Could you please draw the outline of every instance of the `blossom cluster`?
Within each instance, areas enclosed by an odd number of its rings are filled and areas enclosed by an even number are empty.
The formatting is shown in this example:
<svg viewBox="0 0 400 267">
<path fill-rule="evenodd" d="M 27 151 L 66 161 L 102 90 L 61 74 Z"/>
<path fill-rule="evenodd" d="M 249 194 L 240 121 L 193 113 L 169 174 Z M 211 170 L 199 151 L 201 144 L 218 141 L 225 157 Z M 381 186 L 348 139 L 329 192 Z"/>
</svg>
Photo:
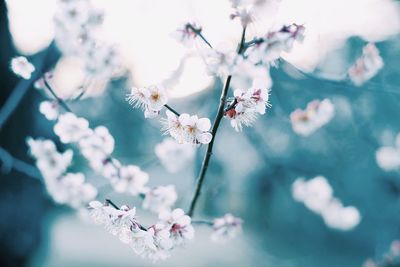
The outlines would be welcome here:
<svg viewBox="0 0 400 267">
<path fill-rule="evenodd" d="M 80 152 L 88 161 L 92 169 L 97 173 L 108 179 L 116 192 L 122 193 L 124 192 L 134 196 L 139 196 L 144 198 L 143 207 L 154 212 L 158 212 L 168 209 L 175 203 L 177 196 L 174 186 L 162 186 L 151 188 L 146 185 L 150 176 L 136 165 L 123 165 L 116 159 L 112 157 L 112 152 L 114 151 L 115 143 L 114 139 L 105 126 L 98 126 L 93 129 L 89 128 L 89 122 L 84 118 L 78 117 L 70 111 L 62 114 L 57 113 L 54 129 L 55 134 L 59 137 L 61 142 L 65 144 L 76 144 Z M 45 102 L 43 102 L 40 109 L 47 118 L 52 117 L 53 109 L 53 105 L 47 105 L 48 109 L 42 108 Z"/>
<path fill-rule="evenodd" d="M 364 262 L 363 267 L 384 267 L 399 266 L 400 264 L 400 242 L 399 240 L 395 240 L 391 243 L 390 248 L 390 250 L 381 258 L 383 259 L 377 260 L 369 259 Z"/>
<path fill-rule="evenodd" d="M 348 71 L 348 74 L 351 80 L 356 86 L 360 86 L 373 77 L 374 77 L 383 66 L 384 64 L 379 52 L 379 51 L 373 43 L 368 43 L 363 49 L 362 55 Z"/>
<path fill-rule="evenodd" d="M 400 133 L 398 134 L 397 134 L 395 146 L 384 146 L 379 148 L 376 152 L 376 160 L 379 167 L 386 171 L 395 171 L 400 169 Z"/>
<path fill-rule="evenodd" d="M 95 223 L 103 225 L 110 233 L 118 237 L 124 243 L 130 246 L 136 254 L 154 261 L 165 259 L 170 256 L 172 249 L 182 246 L 186 243 L 194 238 L 194 229 L 191 223 L 191 218 L 183 213 L 183 209 L 175 209 L 171 211 L 165 211 L 159 214 L 159 221 L 149 227 L 142 226 L 136 217 L 136 208 L 130 209 L 127 205 L 120 208 L 113 207 L 107 203 L 103 204 L 97 201 L 92 201 L 89 205 L 90 214 Z"/>
<path fill-rule="evenodd" d="M 30 149 L 31 155 L 35 158 L 37 167 L 41 173 L 48 193 L 56 203 L 69 205 L 74 208 L 81 208 L 85 206 L 97 196 L 97 189 L 89 183 L 85 183 L 85 177 L 83 173 L 73 173 L 67 172 L 67 168 L 72 164 L 73 151 L 68 150 L 63 153 L 58 152 L 54 143 L 50 140 L 45 140 L 28 138 L 27 143 Z"/>
<path fill-rule="evenodd" d="M 200 118 L 196 115 L 190 115 L 186 113 L 182 114 L 178 116 L 167 109 L 166 114 L 167 118 L 162 121 L 163 125 L 163 130 L 172 137 L 179 143 L 184 144 L 207 144 L 212 140 L 212 135 L 209 131 L 211 127 L 211 121 L 207 118 Z"/>
<path fill-rule="evenodd" d="M 333 190 L 325 177 L 321 176 L 318 176 L 305 182 L 304 178 L 299 178 L 292 184 L 292 193 L 293 197 L 296 201 L 301 202 L 309 209 L 322 216 L 323 219 L 327 226 L 344 231 L 351 230 L 359 224 L 361 220 L 361 215 L 357 208 L 350 206 L 344 207 L 340 200 L 334 197 L 333 196 Z"/>
<path fill-rule="evenodd" d="M 120 68 L 120 61 L 114 46 L 103 40 L 100 35 L 105 14 L 104 11 L 95 7 L 91 0 L 58 0 L 56 15 L 54 16 L 55 32 L 55 41 L 58 47 L 64 56 L 78 58 L 83 62 L 86 74 L 89 77 L 106 81 L 115 75 L 116 70 Z"/>
<path fill-rule="evenodd" d="M 304 136 L 309 136 L 317 130 L 326 124 L 333 118 L 335 109 L 333 103 L 328 99 L 321 100 L 323 101 L 315 100 L 311 101 L 307 106 L 306 110 L 297 109 L 290 114 L 290 117 L 293 130 L 298 134 Z"/>
</svg>

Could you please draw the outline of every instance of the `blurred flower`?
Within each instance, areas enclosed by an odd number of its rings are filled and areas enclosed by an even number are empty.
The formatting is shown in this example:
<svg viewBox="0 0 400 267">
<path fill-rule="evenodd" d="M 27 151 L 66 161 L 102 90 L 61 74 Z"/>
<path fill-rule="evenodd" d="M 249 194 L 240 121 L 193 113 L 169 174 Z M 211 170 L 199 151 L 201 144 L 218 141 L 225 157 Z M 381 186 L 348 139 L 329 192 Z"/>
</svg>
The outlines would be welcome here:
<svg viewBox="0 0 400 267">
<path fill-rule="evenodd" d="M 234 66 L 232 75 L 231 84 L 234 89 L 241 89 L 253 87 L 261 87 L 269 89 L 272 87 L 272 81 L 269 74 L 269 68 L 265 66 L 261 65 L 256 65 L 248 60 L 244 59 L 243 57 L 239 57 L 236 62 Z"/>
<path fill-rule="evenodd" d="M 58 121 L 54 127 L 54 131 L 59 137 L 61 142 L 66 143 L 70 143 L 80 141 L 84 137 L 91 133 L 88 127 L 89 124 L 87 120 L 83 118 L 79 118 L 74 114 L 68 111 L 67 113 L 60 115 Z"/>
<path fill-rule="evenodd" d="M 27 59 L 26 57 L 20 56 L 18 57 L 16 57 L 11 60 L 11 68 L 14 73 L 19 76 L 26 80 L 30 79 L 31 77 L 32 72 L 34 72 L 35 68 Z"/>
<path fill-rule="evenodd" d="M 191 160 L 193 160 L 195 153 L 193 146 L 186 144 L 178 144 L 174 139 L 170 138 L 165 138 L 161 143 L 156 145 L 155 152 L 157 156 L 166 170 L 171 173 L 175 173 L 181 170 L 186 167 Z"/>
<path fill-rule="evenodd" d="M 40 103 L 39 110 L 48 120 L 56 120 L 58 117 L 60 113 L 59 104 L 55 101 L 44 101 Z"/>
<path fill-rule="evenodd" d="M 113 180 L 112 183 L 115 191 L 120 192 L 128 192 L 134 196 L 144 192 L 146 188 L 145 186 L 149 179 L 149 175 L 145 172 L 144 172 L 137 166 L 131 165 L 126 166 L 122 166 L 119 170 L 119 177 Z"/>
<path fill-rule="evenodd" d="M 208 72 L 211 75 L 216 75 L 220 77 L 225 77 L 231 74 L 234 66 L 235 59 L 237 55 L 235 51 L 230 49 L 226 44 L 220 44 L 216 49 L 208 48 L 205 51 L 205 60 Z"/>
<path fill-rule="evenodd" d="M 332 103 L 329 99 L 325 99 L 321 101 L 317 100 L 310 102 L 305 110 L 297 109 L 293 112 L 290 115 L 293 130 L 298 134 L 305 136 L 309 136 L 318 129 L 329 122 L 333 118 L 334 114 L 334 107 Z"/>
<path fill-rule="evenodd" d="M 194 237 L 194 229 L 191 223 L 191 218 L 185 214 L 182 209 L 175 209 L 172 211 L 164 211 L 159 214 L 159 219 L 164 223 L 169 226 L 170 238 L 172 239 L 174 246 L 179 246 L 185 244 L 187 240 L 192 240 Z"/>
<path fill-rule="evenodd" d="M 400 166 L 400 133 L 399 133 L 396 138 L 396 143 L 394 147 L 386 146 L 380 147 L 376 152 L 376 159 L 378 166 L 382 169 L 386 171 L 394 171 L 399 170 Z"/>
<path fill-rule="evenodd" d="M 147 209 L 153 212 L 158 213 L 159 213 L 165 210 L 169 210 L 175 203 L 177 199 L 177 194 L 175 190 L 175 186 L 171 185 L 167 185 L 169 186 L 159 186 L 149 190 L 149 191 L 145 193 L 145 197 L 142 205 L 144 209 Z"/>
<path fill-rule="evenodd" d="M 211 237 L 213 241 L 218 242 L 223 242 L 228 241 L 236 237 L 238 233 L 240 233 L 242 229 L 241 228 L 243 223 L 241 219 L 233 216 L 233 215 L 228 213 L 224 215 L 224 216 L 220 218 L 216 218 L 213 223 L 213 233 Z"/>
<path fill-rule="evenodd" d="M 351 80 L 356 86 L 360 86 L 373 77 L 374 77 L 383 66 L 384 64 L 382 59 L 379 53 L 379 51 L 373 43 L 370 43 L 364 46 L 362 55 L 350 69 L 349 68 L 348 74 Z"/>
<path fill-rule="evenodd" d="M 187 47 L 192 47 L 194 42 L 201 31 L 203 29 L 194 22 L 190 23 L 189 22 L 187 23 L 183 23 L 175 32 L 171 33 L 171 37 L 178 41 L 180 43 Z"/>
<path fill-rule="evenodd" d="M 322 216 L 327 226 L 344 231 L 351 230 L 359 224 L 361 220 L 360 212 L 353 206 L 344 207 L 338 199 L 333 197 L 333 191 L 326 178 L 322 176 L 318 176 L 307 181 L 302 178 L 296 179 L 292 186 L 292 193 L 293 197 L 296 201 L 301 202 L 308 208 L 314 212 Z"/>
</svg>

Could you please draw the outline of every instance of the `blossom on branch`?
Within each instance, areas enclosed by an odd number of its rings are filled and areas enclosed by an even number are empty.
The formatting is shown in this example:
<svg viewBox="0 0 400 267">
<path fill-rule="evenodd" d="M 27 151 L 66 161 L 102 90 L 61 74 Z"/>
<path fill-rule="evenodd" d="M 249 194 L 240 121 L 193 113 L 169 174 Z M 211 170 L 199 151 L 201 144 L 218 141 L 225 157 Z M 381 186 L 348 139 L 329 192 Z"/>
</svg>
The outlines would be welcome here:
<svg viewBox="0 0 400 267">
<path fill-rule="evenodd" d="M 162 86 L 158 85 L 159 86 L 152 86 L 139 88 L 133 87 L 129 93 L 126 98 L 129 104 L 135 108 L 141 108 L 145 113 L 145 118 L 151 118 L 157 116 L 165 104 L 167 104 L 168 99 L 167 96 L 166 91 Z"/>
<path fill-rule="evenodd" d="M 168 210 L 174 205 L 177 199 L 177 194 L 175 188 L 175 186 L 171 185 L 167 185 L 169 186 L 159 186 L 148 190 L 145 194 L 145 195 L 142 206 L 145 209 L 147 209 L 153 212 L 158 213 Z"/>
<path fill-rule="evenodd" d="M 243 221 L 239 218 L 233 216 L 233 215 L 229 213 L 222 216 L 224 217 L 214 219 L 213 224 L 213 235 L 212 233 L 211 239 L 216 242 L 223 242 L 228 241 L 236 237 L 242 230 L 242 225 Z"/>
<path fill-rule="evenodd" d="M 155 149 L 155 153 L 159 159 L 161 163 L 166 170 L 171 173 L 175 173 L 186 167 L 189 162 L 194 158 L 195 151 L 192 145 L 188 144 L 181 144 L 177 143 L 174 139 L 170 138 L 165 138 L 161 143 L 156 145 Z"/>
<path fill-rule="evenodd" d="M 172 33 L 171 32 L 171 37 L 178 41 L 180 43 L 187 47 L 192 47 L 194 42 L 197 38 L 202 29 L 201 27 L 196 24 L 198 23 L 192 22 L 186 22 L 188 23 L 183 23 L 177 30 Z"/>
</svg>

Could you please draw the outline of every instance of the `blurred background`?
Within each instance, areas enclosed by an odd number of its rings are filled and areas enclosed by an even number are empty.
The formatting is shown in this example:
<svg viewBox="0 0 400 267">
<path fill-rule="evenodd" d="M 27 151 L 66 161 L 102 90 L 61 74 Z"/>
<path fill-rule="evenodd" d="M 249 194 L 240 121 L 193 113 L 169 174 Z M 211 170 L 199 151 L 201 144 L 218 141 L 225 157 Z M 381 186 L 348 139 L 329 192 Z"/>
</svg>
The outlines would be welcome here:
<svg viewBox="0 0 400 267">
<path fill-rule="evenodd" d="M 268 6 L 249 30 L 249 37 L 266 32 L 272 26 L 295 22 L 307 26 L 306 38 L 302 44 L 296 44 L 292 52 L 283 56 L 285 61 L 270 71 L 273 82 L 270 100 L 272 106 L 255 126 L 237 134 L 224 119 L 219 132 L 212 161 L 196 216 L 211 219 L 230 212 L 244 219 L 243 235 L 225 245 L 211 243 L 209 237 L 211 230 L 203 226 L 196 227 L 196 240 L 183 249 L 175 251 L 170 259 L 156 265 L 165 266 L 250 266 L 315 267 L 362 266 L 367 258 L 380 259 L 388 250 L 392 241 L 400 238 L 400 178 L 398 172 L 385 172 L 378 167 L 375 158 L 376 149 L 384 145 L 393 146 L 399 131 L 400 83 L 400 6 L 398 1 L 380 0 L 281 0 Z M 33 160 L 27 155 L 26 136 L 50 138 L 64 148 L 52 131 L 53 123 L 43 118 L 37 107 L 45 97 L 43 93 L 17 78 L 10 69 L 10 59 L 18 55 L 25 55 L 43 71 L 56 65 L 55 82 L 60 93 L 68 94 L 84 80 L 78 58 L 62 56 L 53 41 L 55 34 L 53 18 L 57 11 L 56 0 L 0 0 L 0 103 L 2 107 L 16 88 L 26 86 L 26 92 L 13 113 L 0 130 L 0 248 L 0 266 L 154 266 L 135 255 L 129 248 L 100 227 L 84 222 L 75 211 L 54 204 L 47 195 L 38 172 L 34 167 L 29 174 L 10 169 L 16 158 L 34 166 Z M 134 162 L 150 174 L 150 185 L 175 184 L 179 195 L 177 207 L 187 208 L 205 149 L 201 146 L 193 159 L 184 170 L 174 174 L 167 173 L 155 155 L 154 147 L 163 140 L 158 120 L 145 120 L 141 111 L 132 109 L 124 99 L 132 84 L 140 86 L 169 80 L 179 68 L 179 78 L 170 83 L 171 103 L 177 110 L 214 118 L 222 83 L 207 75 L 200 59 L 185 55 L 185 48 L 169 37 L 179 23 L 189 20 L 199 21 L 205 35 L 213 45 L 222 42 L 236 43 L 240 35 L 240 24 L 229 19 L 229 2 L 224 0 L 141 0 L 133 1 L 123 0 L 107 1 L 99 0 L 94 4 L 105 13 L 101 37 L 113 44 L 126 70 L 115 77 L 94 84 L 88 97 L 70 105 L 77 114 L 88 119 L 93 126 L 106 125 L 116 140 L 115 157 L 125 164 Z M 326 176 L 336 196 L 346 206 L 356 206 L 362 217 L 360 225 L 349 231 L 342 231 L 328 227 L 320 217 L 292 198 L 292 183 L 299 177 L 312 178 L 318 175 Z M 335 115 L 331 122 L 308 137 L 302 137 L 293 132 L 288 115 L 297 108 L 305 108 L 309 101 L 329 98 L 335 106 Z M 373 41 L 379 49 L 385 65 L 378 75 L 359 88 L 339 79 L 362 53 L 362 46 Z M 99 197 L 109 197 L 117 202 L 135 205 L 138 199 L 112 193 L 103 178 L 93 175 L 87 179 L 101 188 Z M 84 169 L 85 163 L 83 159 L 76 164 Z M 153 215 L 141 211 L 145 218 Z"/>
</svg>

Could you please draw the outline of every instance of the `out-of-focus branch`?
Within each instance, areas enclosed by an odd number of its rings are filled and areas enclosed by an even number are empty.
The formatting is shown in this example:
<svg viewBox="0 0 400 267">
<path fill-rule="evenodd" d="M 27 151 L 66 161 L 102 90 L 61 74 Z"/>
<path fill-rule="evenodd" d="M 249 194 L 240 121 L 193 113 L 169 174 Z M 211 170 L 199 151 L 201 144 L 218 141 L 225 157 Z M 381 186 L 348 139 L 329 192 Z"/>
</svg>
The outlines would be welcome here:
<svg viewBox="0 0 400 267">
<path fill-rule="evenodd" d="M 41 175 L 37 168 L 23 161 L 13 157 L 9 152 L 4 149 L 0 147 L 0 161 L 2 162 L 1 169 L 2 173 L 9 173 L 13 169 L 17 171 L 33 178 L 40 179 L 41 179 Z"/>
</svg>

